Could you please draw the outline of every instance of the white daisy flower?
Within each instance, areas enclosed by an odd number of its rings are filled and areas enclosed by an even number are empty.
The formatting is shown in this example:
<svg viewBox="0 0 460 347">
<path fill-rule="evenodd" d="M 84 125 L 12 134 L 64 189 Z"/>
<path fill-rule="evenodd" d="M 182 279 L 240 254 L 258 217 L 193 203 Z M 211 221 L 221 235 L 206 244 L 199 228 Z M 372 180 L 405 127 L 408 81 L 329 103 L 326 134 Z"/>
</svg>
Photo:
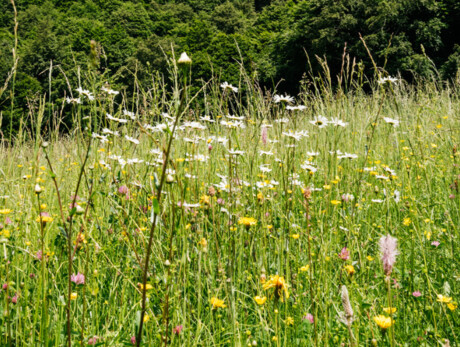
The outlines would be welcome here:
<svg viewBox="0 0 460 347">
<path fill-rule="evenodd" d="M 233 86 L 227 82 L 225 82 L 220 85 L 220 86 L 224 91 L 226 90 L 230 90 L 234 92 L 235 93 L 239 92 L 238 91 L 238 88 Z"/>
</svg>

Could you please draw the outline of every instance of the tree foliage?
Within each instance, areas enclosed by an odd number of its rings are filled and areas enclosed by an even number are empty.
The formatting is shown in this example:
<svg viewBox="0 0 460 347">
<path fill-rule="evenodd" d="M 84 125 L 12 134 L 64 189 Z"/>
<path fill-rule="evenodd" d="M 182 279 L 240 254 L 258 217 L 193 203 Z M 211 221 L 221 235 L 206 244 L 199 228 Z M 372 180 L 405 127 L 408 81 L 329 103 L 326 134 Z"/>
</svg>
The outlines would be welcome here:
<svg viewBox="0 0 460 347">
<path fill-rule="evenodd" d="M 363 37 L 377 64 L 384 67 L 391 74 L 400 73 L 409 80 L 414 74 L 426 76 L 435 75 L 446 79 L 454 77 L 459 69 L 460 59 L 460 6 L 457 0 L 258 0 L 251 1 L 231 0 L 153 0 L 88 0 L 82 1 L 60 0 L 17 0 L 19 28 L 19 61 L 16 90 L 19 94 L 32 97 L 39 87 L 43 93 L 50 91 L 48 70 L 51 62 L 60 68 L 52 70 L 53 86 L 67 86 L 66 77 L 73 89 L 78 86 L 78 70 L 82 75 L 90 66 L 90 40 L 98 42 L 98 71 L 114 76 L 111 84 L 128 86 L 133 84 L 128 71 L 138 71 L 140 80 L 149 81 L 153 72 L 165 73 L 167 69 L 165 55 L 187 51 L 194 61 L 193 69 L 195 81 L 207 80 L 214 74 L 235 83 L 242 63 L 251 76 L 256 76 L 262 85 L 271 86 L 280 80 L 285 81 L 278 87 L 294 94 L 298 89 L 300 80 L 306 72 L 315 74 L 322 69 L 316 57 L 326 60 L 333 76 L 340 71 L 344 51 L 368 67 L 372 67 L 368 54 L 359 36 Z M 9 0 L 0 3 L 0 78 L 5 79 L 12 61 L 11 55 L 14 21 L 13 9 Z M 5 93 L 0 101 L 0 106 L 6 118 L 12 101 Z M 18 97 L 13 107 L 22 113 L 27 109 L 27 100 Z M 51 90 L 54 99 L 64 98 L 63 91 Z"/>
</svg>

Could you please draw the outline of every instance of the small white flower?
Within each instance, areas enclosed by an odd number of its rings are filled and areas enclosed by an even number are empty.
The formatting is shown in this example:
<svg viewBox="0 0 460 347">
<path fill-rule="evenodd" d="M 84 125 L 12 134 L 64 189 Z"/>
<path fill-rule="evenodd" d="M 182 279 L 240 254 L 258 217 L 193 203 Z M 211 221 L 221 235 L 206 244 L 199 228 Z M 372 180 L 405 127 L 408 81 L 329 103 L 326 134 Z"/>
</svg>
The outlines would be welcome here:
<svg viewBox="0 0 460 347">
<path fill-rule="evenodd" d="M 341 120 L 337 118 L 333 118 L 329 121 L 329 125 L 330 124 L 334 126 L 338 126 L 345 127 L 348 123 Z"/>
<path fill-rule="evenodd" d="M 286 110 L 295 111 L 302 111 L 306 109 L 307 107 L 303 105 L 293 106 L 288 105 L 286 108 Z"/>
<path fill-rule="evenodd" d="M 400 123 L 400 121 L 395 119 L 387 118 L 389 117 L 385 117 L 383 118 L 386 123 L 393 125 L 393 127 L 398 127 Z"/>
<path fill-rule="evenodd" d="M 294 98 L 286 94 L 287 95 L 275 95 L 273 99 L 275 103 L 286 102 L 286 103 L 290 103 L 294 102 Z"/>
<path fill-rule="evenodd" d="M 133 121 L 134 120 L 136 119 L 135 114 L 134 112 L 129 111 L 125 109 L 123 111 L 123 115 L 126 116 L 130 117 Z"/>
<path fill-rule="evenodd" d="M 105 134 L 109 134 L 115 136 L 119 137 L 118 136 L 120 135 L 118 131 L 111 131 L 111 130 L 107 128 L 103 128 L 102 131 Z"/>
<path fill-rule="evenodd" d="M 386 83 L 391 84 L 395 83 L 399 80 L 396 78 L 394 78 L 390 76 L 386 77 L 384 77 L 379 79 L 378 82 L 378 84 L 388 84 Z"/>
<path fill-rule="evenodd" d="M 69 104 L 81 104 L 81 99 L 79 98 L 72 98 L 66 97 L 66 103 Z"/>
<path fill-rule="evenodd" d="M 232 120 L 239 120 L 241 121 L 245 119 L 245 118 L 246 117 L 242 116 L 226 115 L 225 117 Z"/>
<path fill-rule="evenodd" d="M 212 119 L 211 120 L 210 116 L 203 116 L 205 117 L 200 117 L 199 116 L 200 120 L 208 122 L 213 123 L 216 121 Z"/>
<path fill-rule="evenodd" d="M 325 117 L 320 115 L 316 117 L 311 121 L 309 121 L 310 123 L 319 127 L 319 128 L 323 128 L 327 126 L 329 122 L 329 120 Z"/>
<path fill-rule="evenodd" d="M 109 95 L 118 95 L 119 93 L 119 91 L 111 90 L 111 89 L 104 86 L 101 89 L 102 91 L 107 93 Z"/>
<path fill-rule="evenodd" d="M 107 113 L 106 116 L 109 120 L 115 121 L 121 123 L 126 123 L 129 121 L 126 119 L 122 119 L 114 117 Z"/>
<path fill-rule="evenodd" d="M 75 90 L 78 92 L 78 93 L 83 95 L 87 97 L 90 101 L 94 100 L 94 97 L 92 93 L 88 90 L 84 90 L 80 87 Z"/>
<path fill-rule="evenodd" d="M 238 88 L 233 86 L 227 82 L 225 82 L 220 85 L 221 87 L 224 91 L 228 89 L 229 90 L 234 91 L 232 92 L 236 93 L 238 92 Z"/>
<path fill-rule="evenodd" d="M 132 137 L 130 137 L 127 135 L 125 135 L 125 139 L 137 145 L 141 142 L 139 140 Z"/>
</svg>

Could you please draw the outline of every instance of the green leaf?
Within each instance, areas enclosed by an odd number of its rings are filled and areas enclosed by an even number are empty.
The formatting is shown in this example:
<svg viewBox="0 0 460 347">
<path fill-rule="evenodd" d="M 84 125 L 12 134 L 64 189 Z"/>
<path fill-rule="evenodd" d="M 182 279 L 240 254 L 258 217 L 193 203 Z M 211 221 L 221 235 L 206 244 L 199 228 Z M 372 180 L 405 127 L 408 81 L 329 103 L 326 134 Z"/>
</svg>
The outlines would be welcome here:
<svg viewBox="0 0 460 347">
<path fill-rule="evenodd" d="M 154 197 L 153 202 L 153 209 L 154 213 L 158 215 L 160 212 L 160 208 L 159 203 L 156 197 L 155 199 Z"/>
</svg>

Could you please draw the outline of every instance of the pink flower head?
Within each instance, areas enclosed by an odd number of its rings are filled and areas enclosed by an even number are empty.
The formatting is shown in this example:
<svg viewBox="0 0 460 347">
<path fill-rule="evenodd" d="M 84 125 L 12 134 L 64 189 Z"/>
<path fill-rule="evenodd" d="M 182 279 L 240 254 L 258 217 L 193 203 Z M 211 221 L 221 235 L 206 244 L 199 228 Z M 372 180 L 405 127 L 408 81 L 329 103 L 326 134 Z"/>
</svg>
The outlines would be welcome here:
<svg viewBox="0 0 460 347">
<path fill-rule="evenodd" d="M 88 341 L 88 345 L 94 345 L 98 342 L 96 341 L 100 338 L 97 336 L 95 336 L 91 338 Z"/>
<path fill-rule="evenodd" d="M 211 151 L 213 147 L 212 146 L 210 143 L 208 146 L 208 150 Z"/>
<path fill-rule="evenodd" d="M 179 325 L 177 326 L 173 329 L 173 333 L 179 335 L 183 329 L 183 325 Z"/>
<path fill-rule="evenodd" d="M 127 195 L 129 192 L 129 190 L 127 186 L 123 185 L 124 186 L 120 186 L 118 189 L 118 193 L 120 194 L 124 194 Z"/>
<path fill-rule="evenodd" d="M 42 252 L 40 249 L 36 254 L 36 258 L 39 260 L 43 259 L 42 258 Z"/>
<path fill-rule="evenodd" d="M 131 344 L 134 345 L 136 344 L 136 337 L 134 336 L 132 336 L 130 340 Z"/>
<path fill-rule="evenodd" d="M 349 259 L 350 255 L 349 257 L 349 251 L 345 246 L 338 255 L 341 259 L 345 261 Z"/>
<path fill-rule="evenodd" d="M 6 226 L 7 225 L 8 225 L 12 223 L 12 220 L 8 217 L 6 217 L 4 222 Z"/>
<path fill-rule="evenodd" d="M 438 241 L 434 241 L 430 243 L 432 244 L 430 245 L 436 246 L 434 247 L 438 247 L 440 244 L 440 242 Z"/>
<path fill-rule="evenodd" d="M 314 322 L 314 318 L 312 314 L 311 313 L 307 313 L 303 318 L 305 321 L 305 319 L 309 321 L 312 325 Z"/>
<path fill-rule="evenodd" d="M 77 274 L 72 274 L 71 277 L 71 281 L 78 285 L 83 285 L 85 282 L 85 276 L 83 274 L 79 273 Z"/>
<path fill-rule="evenodd" d="M 4 283 L 2 286 L 2 289 L 5 290 L 8 288 L 8 283 Z"/>
<path fill-rule="evenodd" d="M 217 200 L 217 204 L 222 205 L 224 204 L 224 200 L 222 198 L 218 198 Z"/>
<path fill-rule="evenodd" d="M 382 262 L 384 271 L 387 276 L 391 274 L 393 266 L 396 261 L 396 257 L 399 253 L 397 249 L 397 239 L 389 235 L 388 235 L 381 238 L 379 242 L 380 251 L 382 256 L 381 257 Z"/>
<path fill-rule="evenodd" d="M 419 291 L 415 291 L 411 294 L 415 297 L 420 297 L 422 295 Z"/>
<path fill-rule="evenodd" d="M 17 304 L 18 296 L 17 292 L 11 299 L 11 301 L 13 304 Z"/>
<path fill-rule="evenodd" d="M 268 130 L 266 126 L 263 126 L 261 130 L 261 138 L 264 145 L 266 145 L 268 140 Z"/>
</svg>

